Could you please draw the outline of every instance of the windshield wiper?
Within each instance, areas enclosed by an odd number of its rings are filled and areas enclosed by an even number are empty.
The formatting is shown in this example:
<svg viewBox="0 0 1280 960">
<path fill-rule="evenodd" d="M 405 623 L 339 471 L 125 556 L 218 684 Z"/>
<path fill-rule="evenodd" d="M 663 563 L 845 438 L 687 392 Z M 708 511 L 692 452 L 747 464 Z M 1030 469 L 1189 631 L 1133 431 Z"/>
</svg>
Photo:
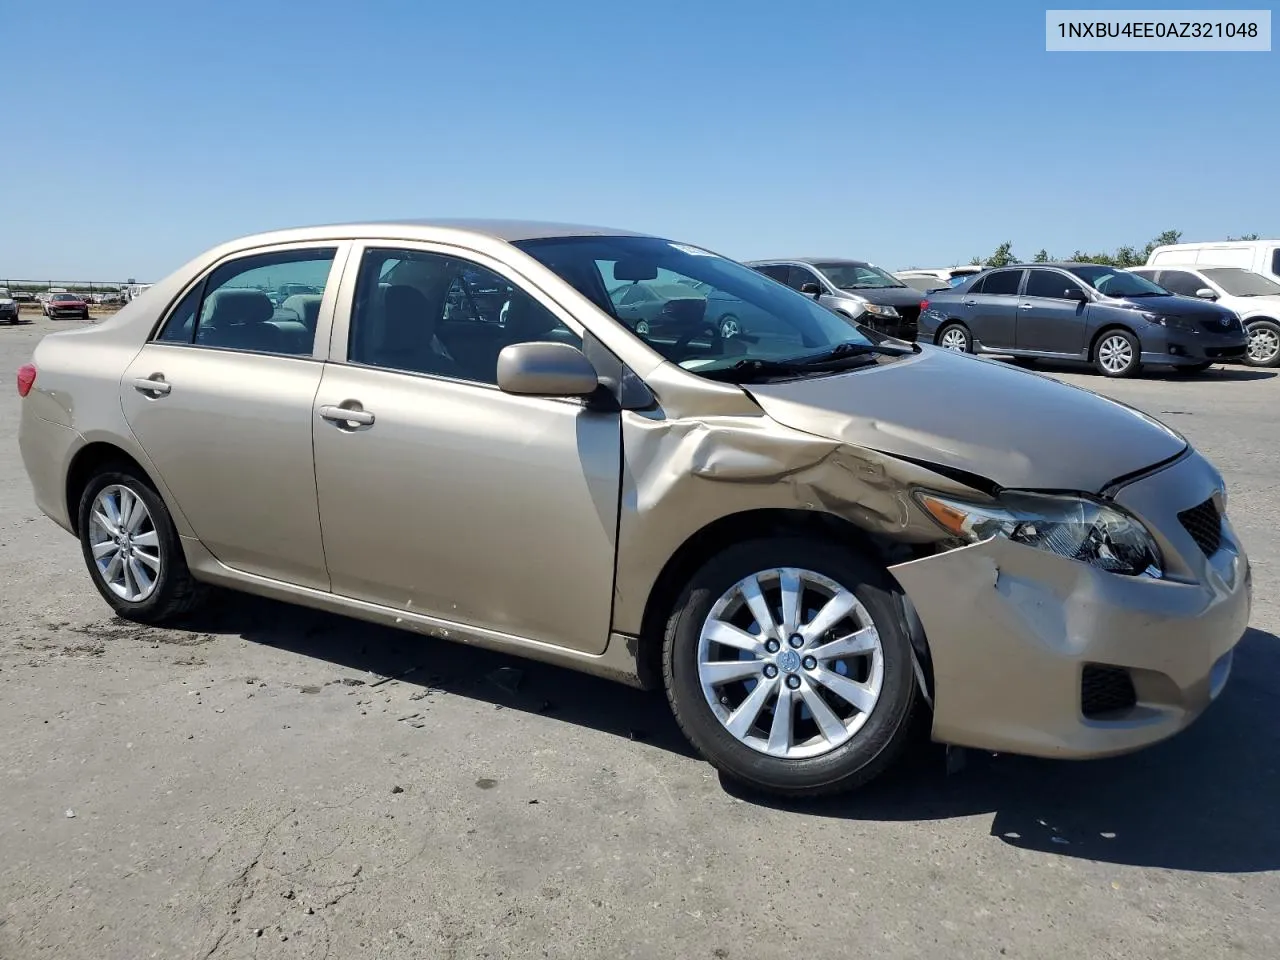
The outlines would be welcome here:
<svg viewBox="0 0 1280 960">
<path fill-rule="evenodd" d="M 847 341 L 836 344 L 828 350 L 816 354 L 796 359 L 790 362 L 803 364 L 807 366 L 825 363 L 843 358 L 878 354 L 894 356 L 902 356 L 915 351 L 911 348 L 905 349 L 882 345 Z"/>
<path fill-rule="evenodd" d="M 875 363 L 869 355 L 858 353 L 846 357 L 822 355 L 814 358 L 804 358 L 789 360 L 743 359 L 726 368 L 696 371 L 706 378 L 738 383 L 801 375 L 838 371 Z"/>
</svg>

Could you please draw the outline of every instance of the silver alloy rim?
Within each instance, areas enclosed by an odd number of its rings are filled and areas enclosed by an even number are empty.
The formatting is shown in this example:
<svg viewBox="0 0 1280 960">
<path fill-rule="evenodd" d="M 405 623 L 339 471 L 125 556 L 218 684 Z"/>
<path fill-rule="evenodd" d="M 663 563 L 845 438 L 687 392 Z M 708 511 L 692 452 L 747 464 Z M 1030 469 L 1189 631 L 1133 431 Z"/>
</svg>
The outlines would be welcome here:
<svg viewBox="0 0 1280 960">
<path fill-rule="evenodd" d="M 960 352 L 966 352 L 967 348 L 967 338 L 964 332 L 958 328 L 953 327 L 945 331 L 942 337 L 942 346 L 947 349 Z"/>
<path fill-rule="evenodd" d="M 650 331 L 649 324 L 643 320 L 637 323 L 635 330 L 638 335 L 648 335 Z"/>
<path fill-rule="evenodd" d="M 1132 346 L 1126 338 L 1114 334 L 1104 339 L 1099 347 L 1099 361 L 1103 368 L 1112 373 L 1119 373 L 1128 368 L 1133 362 L 1133 353 Z"/>
<path fill-rule="evenodd" d="M 721 321 L 721 334 L 723 339 L 730 339 L 736 336 L 740 333 L 740 328 L 735 318 L 726 318 Z"/>
<path fill-rule="evenodd" d="M 1280 351 L 1280 335 L 1268 327 L 1259 326 L 1249 329 L 1248 352 L 1249 358 L 1256 363 L 1264 364 L 1273 360 Z"/>
<path fill-rule="evenodd" d="M 95 566 L 101 579 L 114 594 L 129 602 L 142 602 L 153 593 L 159 580 L 162 568 L 158 534 L 153 519 L 141 497 L 125 486 L 112 485 L 103 489 L 95 498 L 91 512 L 88 535 Z"/>
<path fill-rule="evenodd" d="M 777 568 L 756 573 L 735 584 L 715 602 L 702 627 L 698 648 L 698 675 L 705 698 L 722 725 L 739 741 L 758 752 L 786 759 L 805 759 L 825 754 L 848 742 L 860 730 L 876 706 L 882 688 L 884 661 L 880 637 L 868 612 L 851 591 L 821 574 L 799 568 Z"/>
</svg>

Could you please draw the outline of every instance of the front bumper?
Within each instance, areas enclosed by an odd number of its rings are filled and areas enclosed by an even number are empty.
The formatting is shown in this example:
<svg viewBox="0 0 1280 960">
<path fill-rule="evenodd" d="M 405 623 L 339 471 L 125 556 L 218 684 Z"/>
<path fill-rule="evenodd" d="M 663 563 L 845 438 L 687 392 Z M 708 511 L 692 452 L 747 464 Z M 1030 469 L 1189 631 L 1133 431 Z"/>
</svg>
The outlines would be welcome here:
<svg viewBox="0 0 1280 960">
<path fill-rule="evenodd" d="M 1218 472 L 1194 451 L 1174 465 L 1124 487 L 1114 499 L 1142 518 L 1160 543 L 1167 571 L 1165 580 L 1123 577 L 1006 540 L 992 540 L 890 568 L 917 611 L 929 644 L 934 678 L 934 740 L 957 745 L 1046 757 L 1083 758 L 1127 753 L 1172 736 L 1192 723 L 1222 690 L 1230 671 L 1233 650 L 1247 628 L 1251 605 L 1251 576 L 1247 557 L 1225 517 L 1221 519 L 1221 546 L 1207 558 L 1177 514 L 1222 494 Z M 1111 698 L 1106 711 L 1089 710 L 1099 677 L 1123 678 L 1131 699 Z"/>
<path fill-rule="evenodd" d="M 1153 325 L 1150 333 L 1143 333 L 1141 362 L 1153 364 L 1187 365 L 1206 362 L 1229 362 L 1242 360 L 1247 352 L 1248 337 L 1242 328 L 1234 329 L 1229 332 L 1217 333 L 1201 327 L 1157 327 Z"/>
</svg>

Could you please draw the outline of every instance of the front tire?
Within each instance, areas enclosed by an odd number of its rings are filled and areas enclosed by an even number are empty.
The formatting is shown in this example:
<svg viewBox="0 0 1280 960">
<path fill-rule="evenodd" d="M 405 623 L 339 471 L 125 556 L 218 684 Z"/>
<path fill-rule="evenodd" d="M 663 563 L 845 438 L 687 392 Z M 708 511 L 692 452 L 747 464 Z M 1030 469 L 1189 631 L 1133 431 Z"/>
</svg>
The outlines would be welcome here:
<svg viewBox="0 0 1280 960">
<path fill-rule="evenodd" d="M 676 720 L 697 751 L 727 777 L 764 792 L 791 797 L 824 795 L 854 789 L 877 776 L 898 758 L 912 737 L 913 717 L 920 703 L 910 643 L 902 623 L 900 593 L 884 568 L 844 548 L 802 539 L 771 539 L 740 543 L 718 554 L 694 575 L 667 623 L 663 655 L 665 687 Z"/>
<path fill-rule="evenodd" d="M 1280 323 L 1270 319 L 1260 319 L 1245 323 L 1245 328 L 1249 338 L 1245 361 L 1248 366 L 1270 368 L 1280 366 Z"/>
<path fill-rule="evenodd" d="M 733 339 L 741 334 L 741 327 L 737 318 L 730 314 L 721 317 L 719 321 L 719 329 L 721 338 L 725 340 Z"/>
<path fill-rule="evenodd" d="M 1098 339 L 1093 352 L 1093 360 L 1096 371 L 1108 378 L 1127 378 L 1135 376 L 1141 368 L 1140 358 L 1141 354 L 1139 342 L 1135 336 L 1126 330 L 1120 329 L 1113 329 L 1104 332 Z"/>
<path fill-rule="evenodd" d="M 165 504 L 148 480 L 123 465 L 100 472 L 87 484 L 79 503 L 78 523 L 82 552 L 96 589 L 119 616 L 144 624 L 157 625 L 169 622 L 195 610 L 204 599 L 208 590 L 191 576 L 177 533 Z"/>
</svg>

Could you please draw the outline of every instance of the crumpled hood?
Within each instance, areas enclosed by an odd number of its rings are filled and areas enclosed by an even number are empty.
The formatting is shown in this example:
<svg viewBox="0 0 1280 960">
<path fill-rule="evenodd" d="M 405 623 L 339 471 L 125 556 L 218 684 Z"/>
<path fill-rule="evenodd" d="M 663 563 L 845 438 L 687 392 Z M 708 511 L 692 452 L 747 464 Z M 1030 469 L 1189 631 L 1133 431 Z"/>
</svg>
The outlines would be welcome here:
<svg viewBox="0 0 1280 960">
<path fill-rule="evenodd" d="M 1000 363 L 922 345 L 920 355 L 843 374 L 782 383 L 751 384 L 744 386 L 770 417 L 792 428 L 893 455 L 976 474 L 1006 488 L 1101 491 L 1113 481 L 1176 456 L 1188 446 L 1184 437 L 1137 410 L 1082 389 Z"/>
<path fill-rule="evenodd" d="M 903 306 L 917 306 L 925 297 L 922 292 L 910 286 L 897 287 L 867 288 L 840 290 L 842 296 L 858 298 L 874 304 L 898 307 Z"/>
</svg>

